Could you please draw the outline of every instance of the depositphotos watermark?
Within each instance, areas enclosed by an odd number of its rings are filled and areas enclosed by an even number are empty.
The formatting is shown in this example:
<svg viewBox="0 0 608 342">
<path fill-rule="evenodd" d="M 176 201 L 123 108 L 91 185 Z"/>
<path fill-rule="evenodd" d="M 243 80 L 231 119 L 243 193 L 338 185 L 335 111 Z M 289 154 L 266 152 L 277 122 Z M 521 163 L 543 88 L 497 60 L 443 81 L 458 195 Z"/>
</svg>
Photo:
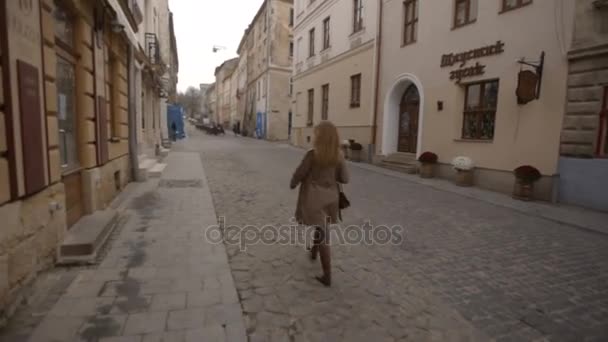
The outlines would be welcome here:
<svg viewBox="0 0 608 342">
<path fill-rule="evenodd" d="M 269 224 L 261 226 L 255 225 L 228 225 L 225 217 L 221 216 L 218 220 L 218 225 L 209 226 L 205 232 L 206 239 L 210 242 L 216 244 L 224 243 L 228 245 L 239 246 L 240 250 L 245 251 L 247 247 L 258 244 L 273 245 L 287 245 L 308 246 L 312 244 L 315 231 L 315 227 L 308 227 L 300 225 L 292 218 L 289 224 L 283 225 L 273 225 Z M 329 244 L 334 245 L 400 245 L 403 240 L 404 228 L 399 225 L 390 226 L 373 224 L 368 220 L 359 225 L 328 225 L 326 230 L 329 235 Z"/>
</svg>

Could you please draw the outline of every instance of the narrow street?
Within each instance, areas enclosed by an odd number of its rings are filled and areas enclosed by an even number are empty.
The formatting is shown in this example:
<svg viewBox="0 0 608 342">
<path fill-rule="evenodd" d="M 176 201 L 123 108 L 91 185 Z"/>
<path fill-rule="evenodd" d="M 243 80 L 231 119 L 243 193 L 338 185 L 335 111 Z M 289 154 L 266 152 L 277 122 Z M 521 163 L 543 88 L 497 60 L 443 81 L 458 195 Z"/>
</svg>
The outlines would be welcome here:
<svg viewBox="0 0 608 342">
<path fill-rule="evenodd" d="M 286 341 L 294 337 L 296 341 L 463 341 L 496 339 L 502 341 L 606 341 L 608 335 L 608 236 L 579 229 L 517 212 L 506 208 L 443 191 L 350 165 L 351 183 L 345 189 L 353 205 L 346 210 L 343 226 L 371 221 L 373 225 L 401 225 L 405 229 L 403 242 L 396 246 L 360 245 L 335 245 L 332 250 L 334 281 L 332 289 L 323 288 L 313 279 L 320 271 L 319 263 L 310 263 L 302 245 L 253 244 L 244 251 L 235 246 L 227 246 L 232 271 L 243 307 L 247 329 L 252 341 Z M 297 192 L 288 189 L 289 178 L 304 152 L 287 145 L 231 136 L 214 137 L 193 131 L 191 138 L 173 148 L 179 151 L 200 152 L 213 195 L 217 215 L 225 218 L 227 226 L 256 226 L 288 224 L 293 214 Z"/>
</svg>

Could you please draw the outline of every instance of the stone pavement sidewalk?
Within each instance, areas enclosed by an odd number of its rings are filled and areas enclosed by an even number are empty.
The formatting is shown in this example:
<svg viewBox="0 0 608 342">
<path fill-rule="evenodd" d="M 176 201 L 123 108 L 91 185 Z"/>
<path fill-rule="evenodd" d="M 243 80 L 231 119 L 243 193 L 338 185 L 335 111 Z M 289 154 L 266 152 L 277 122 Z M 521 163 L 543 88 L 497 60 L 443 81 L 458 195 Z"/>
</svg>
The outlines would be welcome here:
<svg viewBox="0 0 608 342">
<path fill-rule="evenodd" d="M 428 186 L 435 189 L 452 193 L 458 194 L 462 196 L 479 200 L 499 206 L 511 209 L 530 216 L 540 217 L 554 222 L 574 227 L 604 234 L 608 234 L 608 213 L 559 203 L 555 204 L 541 201 L 533 202 L 522 201 L 514 199 L 508 195 L 476 187 L 461 187 L 446 179 L 423 179 L 416 175 L 410 175 L 387 169 L 374 165 L 363 163 L 357 163 L 349 162 L 350 165 L 394 177 L 411 182 Z"/>
<path fill-rule="evenodd" d="M 216 223 L 215 210 L 199 155 L 195 153 L 171 153 L 167 160 L 168 165 L 160 180 L 152 180 L 140 185 L 122 205 L 122 224 L 102 263 L 96 269 L 80 270 L 74 280 L 37 327 L 29 338 L 30 342 L 73 341 L 129 342 L 192 341 L 247 341 L 241 308 L 223 244 L 212 244 L 205 239 L 205 228 Z"/>
</svg>

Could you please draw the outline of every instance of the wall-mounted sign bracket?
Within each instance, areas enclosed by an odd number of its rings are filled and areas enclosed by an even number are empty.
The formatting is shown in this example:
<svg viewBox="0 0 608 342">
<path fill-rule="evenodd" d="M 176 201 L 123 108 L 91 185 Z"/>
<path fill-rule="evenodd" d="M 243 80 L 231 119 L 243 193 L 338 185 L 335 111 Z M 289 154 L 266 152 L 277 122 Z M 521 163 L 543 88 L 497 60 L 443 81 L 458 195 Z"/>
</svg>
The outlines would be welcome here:
<svg viewBox="0 0 608 342">
<path fill-rule="evenodd" d="M 528 66 L 533 68 L 537 77 L 536 94 L 535 98 L 538 99 L 540 98 L 541 89 L 543 72 L 544 68 L 545 52 L 543 51 L 540 56 L 540 60 L 538 61 L 527 61 L 523 58 L 517 62 L 519 63 L 519 64 Z"/>
</svg>

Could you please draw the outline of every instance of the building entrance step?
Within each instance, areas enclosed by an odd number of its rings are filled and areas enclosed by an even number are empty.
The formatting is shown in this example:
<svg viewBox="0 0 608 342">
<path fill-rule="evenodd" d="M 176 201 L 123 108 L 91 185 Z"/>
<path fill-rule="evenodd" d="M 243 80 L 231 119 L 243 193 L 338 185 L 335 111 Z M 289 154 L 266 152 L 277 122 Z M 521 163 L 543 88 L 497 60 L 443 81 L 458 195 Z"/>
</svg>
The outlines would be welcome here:
<svg viewBox="0 0 608 342">
<path fill-rule="evenodd" d="M 117 211 L 113 209 L 106 209 L 81 218 L 68 232 L 64 240 L 59 246 L 58 251 L 57 263 L 62 265 L 71 264 L 91 264 L 95 262 L 98 252 L 112 232 L 118 221 L 119 216 Z"/>
</svg>

